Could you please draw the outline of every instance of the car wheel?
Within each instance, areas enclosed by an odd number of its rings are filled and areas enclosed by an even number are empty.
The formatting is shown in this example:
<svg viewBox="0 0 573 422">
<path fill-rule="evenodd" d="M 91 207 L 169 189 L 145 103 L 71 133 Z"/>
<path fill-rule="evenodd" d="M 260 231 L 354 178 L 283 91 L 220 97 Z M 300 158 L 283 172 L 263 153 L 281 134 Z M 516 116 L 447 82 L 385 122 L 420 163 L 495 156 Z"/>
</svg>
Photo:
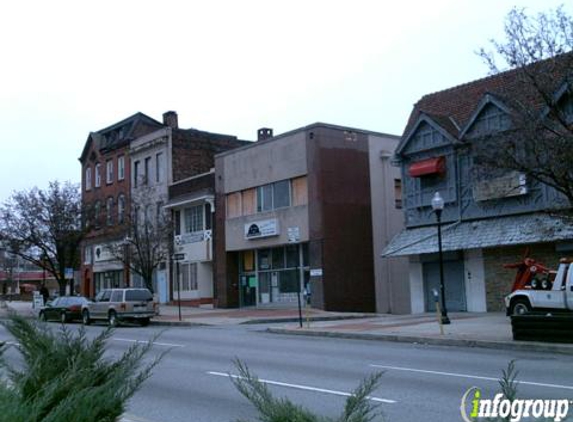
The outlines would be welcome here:
<svg viewBox="0 0 573 422">
<path fill-rule="evenodd" d="M 64 324 L 68 322 L 68 318 L 67 315 L 65 311 L 63 311 L 60 315 L 60 320 L 62 324 Z"/>
<path fill-rule="evenodd" d="M 82 313 L 82 323 L 85 325 L 90 325 L 91 321 L 90 317 L 89 312 L 88 310 L 84 310 Z"/>
<path fill-rule="evenodd" d="M 38 316 L 40 320 L 46 322 L 47 320 L 46 314 L 42 311 L 41 311 Z"/>
<path fill-rule="evenodd" d="M 527 299 L 519 298 L 521 299 L 517 299 L 512 303 L 511 308 L 510 314 L 513 315 L 523 315 L 531 312 L 531 307 L 529 302 Z"/>
<path fill-rule="evenodd" d="M 144 318 L 139 320 L 139 324 L 143 327 L 145 327 L 149 325 L 150 321 L 150 319 L 148 318 Z"/>
<path fill-rule="evenodd" d="M 112 310 L 112 311 L 109 312 L 108 317 L 108 322 L 110 327 L 117 327 L 119 322 L 117 316 L 116 312 Z"/>
</svg>

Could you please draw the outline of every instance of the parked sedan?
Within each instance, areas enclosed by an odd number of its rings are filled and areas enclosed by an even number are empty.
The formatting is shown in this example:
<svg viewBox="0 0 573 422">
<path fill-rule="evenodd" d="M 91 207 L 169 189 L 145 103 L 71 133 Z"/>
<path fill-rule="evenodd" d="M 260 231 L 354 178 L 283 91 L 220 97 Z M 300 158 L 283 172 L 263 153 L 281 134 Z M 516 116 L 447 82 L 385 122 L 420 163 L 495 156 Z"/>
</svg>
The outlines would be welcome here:
<svg viewBox="0 0 573 422">
<path fill-rule="evenodd" d="M 39 312 L 39 319 L 44 321 L 53 320 L 57 320 L 64 323 L 74 320 L 82 320 L 82 307 L 87 305 L 90 301 L 86 298 L 81 296 L 61 296 L 47 303 Z"/>
</svg>

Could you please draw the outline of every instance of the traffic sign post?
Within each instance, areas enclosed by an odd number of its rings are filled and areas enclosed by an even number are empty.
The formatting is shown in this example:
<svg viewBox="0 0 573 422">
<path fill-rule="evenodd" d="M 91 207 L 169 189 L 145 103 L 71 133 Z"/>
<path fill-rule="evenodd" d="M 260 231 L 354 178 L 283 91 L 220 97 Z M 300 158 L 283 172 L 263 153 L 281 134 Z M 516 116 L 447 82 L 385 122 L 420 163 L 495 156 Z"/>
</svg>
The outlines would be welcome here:
<svg viewBox="0 0 573 422">
<path fill-rule="evenodd" d="M 179 321 L 182 321 L 181 308 L 180 282 L 179 263 L 179 261 L 184 260 L 185 260 L 185 254 L 183 253 L 176 253 L 178 254 L 173 254 L 172 259 L 176 261 L 176 278 L 177 282 L 178 302 L 178 311 Z"/>
</svg>

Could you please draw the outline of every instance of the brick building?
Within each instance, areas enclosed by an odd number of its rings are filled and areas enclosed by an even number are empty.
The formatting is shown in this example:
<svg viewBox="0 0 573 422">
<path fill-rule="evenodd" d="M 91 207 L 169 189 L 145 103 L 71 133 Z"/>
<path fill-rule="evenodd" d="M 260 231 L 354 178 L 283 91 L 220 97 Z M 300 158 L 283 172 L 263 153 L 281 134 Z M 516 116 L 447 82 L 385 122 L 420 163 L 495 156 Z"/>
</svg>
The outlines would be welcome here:
<svg viewBox="0 0 573 422">
<path fill-rule="evenodd" d="M 141 113 L 137 113 L 126 119 L 98 131 L 90 133 L 79 159 L 82 166 L 82 203 L 87 212 L 85 224 L 89 225 L 90 229 L 82 246 L 81 283 L 81 290 L 84 295 L 92 297 L 100 289 L 106 287 L 117 287 L 129 285 L 129 270 L 111 256 L 107 247 L 112 242 L 121 242 L 126 235 L 125 225 L 129 215 L 131 170 L 129 154 L 130 142 L 139 137 L 163 127 L 161 123 Z"/>
<path fill-rule="evenodd" d="M 85 144 L 80 160 L 82 167 L 82 202 L 88 211 L 86 223 L 91 228 L 82 247 L 81 291 L 90 297 L 103 288 L 138 285 L 142 283 L 141 278 L 113 256 L 110 250 L 123 242 L 129 234 L 129 224 L 137 219 L 130 218 L 137 209 L 153 222 L 154 217 L 164 212 L 163 207 L 169 201 L 168 186 L 178 181 L 210 171 L 214 166 L 214 154 L 246 144 L 234 136 L 218 134 L 194 129 L 179 129 L 177 112 L 169 111 L 163 114 L 163 122 L 156 121 L 140 112 L 109 127 L 90 134 Z M 153 276 L 154 289 L 163 303 L 171 300 L 172 295 L 170 262 L 162 262 Z M 141 202 L 143 196 L 153 206 L 151 210 L 146 206 L 145 210 L 138 208 L 137 201 Z"/>
</svg>

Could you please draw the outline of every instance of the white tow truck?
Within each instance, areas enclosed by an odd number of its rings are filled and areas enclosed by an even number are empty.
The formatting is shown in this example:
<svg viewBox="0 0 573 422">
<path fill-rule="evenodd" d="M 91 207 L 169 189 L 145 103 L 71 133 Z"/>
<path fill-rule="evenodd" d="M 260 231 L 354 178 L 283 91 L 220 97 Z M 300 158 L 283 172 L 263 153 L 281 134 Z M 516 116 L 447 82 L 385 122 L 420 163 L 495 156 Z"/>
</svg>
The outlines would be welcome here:
<svg viewBox="0 0 573 422">
<path fill-rule="evenodd" d="M 505 297 L 505 304 L 508 315 L 520 315 L 533 312 L 538 313 L 544 312 L 551 313 L 573 313 L 573 268 L 572 268 L 573 259 L 569 258 L 564 258 L 560 260 L 560 264 L 553 280 L 546 279 L 543 283 L 532 283 L 519 289 L 514 291 L 509 295 Z"/>
</svg>

